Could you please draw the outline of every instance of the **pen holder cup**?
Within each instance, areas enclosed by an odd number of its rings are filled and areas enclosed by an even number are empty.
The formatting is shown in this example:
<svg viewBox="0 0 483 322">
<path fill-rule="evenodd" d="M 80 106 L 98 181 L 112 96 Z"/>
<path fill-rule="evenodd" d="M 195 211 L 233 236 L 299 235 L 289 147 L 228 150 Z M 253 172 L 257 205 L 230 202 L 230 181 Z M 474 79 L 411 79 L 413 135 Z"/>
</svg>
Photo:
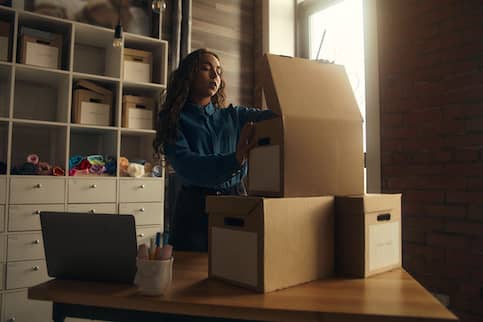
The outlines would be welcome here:
<svg viewBox="0 0 483 322">
<path fill-rule="evenodd" d="M 134 282 L 138 287 L 140 294 L 155 296 L 164 294 L 171 284 L 172 280 L 173 260 L 174 262 L 173 256 L 168 260 L 147 260 L 137 259 L 137 270 Z"/>
</svg>

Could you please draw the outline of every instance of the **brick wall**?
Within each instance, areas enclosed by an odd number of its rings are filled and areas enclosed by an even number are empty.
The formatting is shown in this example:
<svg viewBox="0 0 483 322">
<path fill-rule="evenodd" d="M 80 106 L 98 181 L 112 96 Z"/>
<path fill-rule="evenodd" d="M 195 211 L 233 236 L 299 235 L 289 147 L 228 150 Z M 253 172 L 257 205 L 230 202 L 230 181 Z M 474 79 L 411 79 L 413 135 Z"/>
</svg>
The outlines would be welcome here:
<svg viewBox="0 0 483 322">
<path fill-rule="evenodd" d="M 378 16 L 381 110 L 381 143 L 382 183 L 384 192 L 403 192 L 403 265 L 413 276 L 432 292 L 447 294 L 450 298 L 450 309 L 465 321 L 483 321 L 483 0 L 379 0 L 378 5 Z"/>
</svg>

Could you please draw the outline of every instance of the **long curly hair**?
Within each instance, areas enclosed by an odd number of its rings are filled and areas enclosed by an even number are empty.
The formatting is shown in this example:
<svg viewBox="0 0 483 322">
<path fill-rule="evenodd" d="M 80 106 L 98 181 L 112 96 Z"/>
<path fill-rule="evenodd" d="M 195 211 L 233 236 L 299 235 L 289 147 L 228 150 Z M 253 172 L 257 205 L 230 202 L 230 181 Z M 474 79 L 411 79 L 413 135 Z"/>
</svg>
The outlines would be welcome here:
<svg viewBox="0 0 483 322">
<path fill-rule="evenodd" d="M 156 155 L 164 154 L 166 145 L 170 143 L 174 143 L 176 139 L 176 133 L 179 122 L 181 112 L 190 94 L 191 86 L 197 72 L 198 72 L 200 59 L 203 54 L 209 54 L 214 56 L 220 61 L 218 55 L 205 48 L 193 51 L 180 61 L 179 67 L 170 74 L 167 88 L 164 93 L 165 99 L 161 106 L 157 121 L 156 132 L 156 136 L 153 142 L 153 147 Z M 216 94 L 210 98 L 213 105 L 219 108 L 224 108 L 226 96 L 225 93 L 225 82 L 221 73 L 221 80 L 219 88 Z"/>
</svg>

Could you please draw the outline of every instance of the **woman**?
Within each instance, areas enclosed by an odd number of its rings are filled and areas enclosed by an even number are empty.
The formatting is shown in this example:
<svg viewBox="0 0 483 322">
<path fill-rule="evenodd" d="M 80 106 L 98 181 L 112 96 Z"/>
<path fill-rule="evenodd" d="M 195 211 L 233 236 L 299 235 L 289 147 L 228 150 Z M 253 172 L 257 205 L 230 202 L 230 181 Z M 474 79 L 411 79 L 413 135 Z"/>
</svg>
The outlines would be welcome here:
<svg viewBox="0 0 483 322">
<path fill-rule="evenodd" d="M 182 60 L 178 68 L 171 74 L 167 89 L 166 98 L 159 115 L 157 131 L 154 146 L 156 152 L 164 154 L 181 179 L 183 185 L 176 202 L 176 209 L 171 229 L 170 242 L 176 250 L 207 251 L 208 216 L 205 212 L 205 196 L 210 195 L 245 195 L 242 179 L 247 173 L 246 159 L 249 151 L 255 144 L 253 122 L 271 118 L 275 115 L 269 110 L 262 110 L 231 106 L 225 107 L 225 85 L 219 58 L 216 54 L 206 49 L 200 49 L 191 53 Z"/>
</svg>

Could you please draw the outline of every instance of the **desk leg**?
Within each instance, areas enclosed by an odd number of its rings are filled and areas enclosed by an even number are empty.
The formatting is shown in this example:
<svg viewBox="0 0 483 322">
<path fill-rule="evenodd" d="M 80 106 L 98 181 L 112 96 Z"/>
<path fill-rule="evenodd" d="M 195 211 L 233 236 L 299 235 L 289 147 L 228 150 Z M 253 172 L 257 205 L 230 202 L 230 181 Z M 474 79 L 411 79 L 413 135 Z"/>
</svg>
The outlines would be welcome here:
<svg viewBox="0 0 483 322">
<path fill-rule="evenodd" d="M 63 309 L 63 305 L 59 303 L 55 303 L 54 301 L 53 305 L 52 316 L 53 322 L 64 322 L 66 317 L 65 310 Z"/>
</svg>

